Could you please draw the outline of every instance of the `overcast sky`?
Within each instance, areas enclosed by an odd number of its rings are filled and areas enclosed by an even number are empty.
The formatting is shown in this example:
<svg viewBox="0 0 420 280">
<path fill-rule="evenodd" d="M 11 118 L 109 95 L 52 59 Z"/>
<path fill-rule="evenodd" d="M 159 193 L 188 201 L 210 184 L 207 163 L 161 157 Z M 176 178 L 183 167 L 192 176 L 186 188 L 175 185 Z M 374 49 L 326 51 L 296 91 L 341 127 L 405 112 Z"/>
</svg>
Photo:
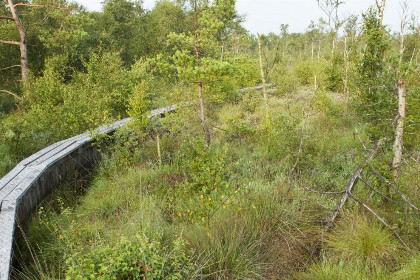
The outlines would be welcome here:
<svg viewBox="0 0 420 280">
<path fill-rule="evenodd" d="M 304 32 L 306 28 L 312 20 L 316 21 L 321 17 L 325 17 L 318 5 L 316 0 L 237 0 L 237 9 L 240 14 L 245 16 L 246 22 L 242 25 L 253 33 L 259 32 L 265 34 L 270 32 L 279 33 L 280 23 L 289 24 L 289 32 Z M 388 0 L 386 6 L 384 23 L 389 25 L 395 31 L 399 30 L 399 23 L 401 11 L 400 4 L 401 0 Z M 341 17 L 353 14 L 360 15 L 361 12 L 366 10 L 371 5 L 375 3 L 375 0 L 344 0 L 345 4 L 339 9 Z M 100 11 L 101 9 L 103 0 L 73 0 L 83 5 L 92 11 Z M 409 0 L 411 11 L 416 17 L 420 17 L 420 0 Z M 144 7 L 148 9 L 152 9 L 156 0 L 144 0 Z"/>
</svg>

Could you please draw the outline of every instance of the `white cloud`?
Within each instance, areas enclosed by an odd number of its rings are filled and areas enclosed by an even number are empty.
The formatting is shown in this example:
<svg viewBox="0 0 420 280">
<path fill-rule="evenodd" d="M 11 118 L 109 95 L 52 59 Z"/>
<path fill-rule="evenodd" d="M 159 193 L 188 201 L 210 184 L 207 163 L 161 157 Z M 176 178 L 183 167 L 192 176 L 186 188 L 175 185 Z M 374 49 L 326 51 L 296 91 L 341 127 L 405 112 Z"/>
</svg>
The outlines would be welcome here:
<svg viewBox="0 0 420 280">
<path fill-rule="evenodd" d="M 237 0 L 237 9 L 240 14 L 246 16 L 246 20 L 244 26 L 253 33 L 259 32 L 265 34 L 271 32 L 279 33 L 280 24 L 289 24 L 289 30 L 292 32 L 303 32 L 309 24 L 311 20 L 317 21 L 320 17 L 324 17 L 324 15 L 318 6 L 316 0 Z M 369 6 L 374 4 L 375 0 L 347 0 L 345 4 L 340 8 L 340 16 L 346 16 L 352 14 L 360 15 L 362 11 L 366 11 Z M 399 5 L 400 0 L 389 0 L 386 7 L 384 23 L 390 25 L 392 29 L 396 31 L 399 27 L 400 11 L 401 9 Z M 101 10 L 103 0 L 77 0 L 75 1 L 85 6 L 92 11 L 97 11 Z M 420 0 L 410 0 L 410 6 L 413 14 L 420 17 Z M 144 0 L 144 7 L 148 9 L 152 9 L 156 0 Z"/>
</svg>

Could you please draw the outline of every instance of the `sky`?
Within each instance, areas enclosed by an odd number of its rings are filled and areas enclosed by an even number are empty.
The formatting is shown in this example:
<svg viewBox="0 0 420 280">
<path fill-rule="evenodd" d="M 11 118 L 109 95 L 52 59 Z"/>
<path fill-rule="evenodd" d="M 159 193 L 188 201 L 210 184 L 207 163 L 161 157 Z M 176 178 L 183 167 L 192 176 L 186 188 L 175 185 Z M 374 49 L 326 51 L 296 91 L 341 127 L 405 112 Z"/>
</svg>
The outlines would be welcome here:
<svg viewBox="0 0 420 280">
<path fill-rule="evenodd" d="M 245 16 L 245 21 L 242 25 L 252 33 L 268 34 L 269 32 L 280 33 L 280 24 L 289 24 L 289 32 L 304 32 L 312 20 L 316 21 L 321 17 L 326 17 L 318 6 L 316 0 L 236 0 L 236 7 L 239 14 Z M 369 6 L 374 4 L 376 0 L 344 0 L 345 4 L 339 7 L 339 14 L 342 18 L 354 14 L 360 15 L 362 12 L 367 10 Z M 400 0 L 388 0 L 385 11 L 384 23 L 390 26 L 393 31 L 398 31 L 401 13 Z M 91 11 L 100 11 L 101 9 L 103 0 L 72 0 L 85 6 Z M 412 14 L 419 18 L 420 16 L 420 0 L 406 0 L 409 2 Z M 145 9 L 152 9 L 156 0 L 143 0 Z"/>
</svg>

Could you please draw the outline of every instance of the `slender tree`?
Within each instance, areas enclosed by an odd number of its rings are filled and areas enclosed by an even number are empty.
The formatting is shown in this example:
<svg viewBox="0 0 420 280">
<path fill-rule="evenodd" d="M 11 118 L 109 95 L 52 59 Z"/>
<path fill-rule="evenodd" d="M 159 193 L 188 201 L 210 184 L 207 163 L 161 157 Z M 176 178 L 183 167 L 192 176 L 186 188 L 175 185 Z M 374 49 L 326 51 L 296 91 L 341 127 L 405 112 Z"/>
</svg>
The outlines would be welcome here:
<svg viewBox="0 0 420 280">
<path fill-rule="evenodd" d="M 235 0 L 216 0 L 210 3 L 208 1 L 192 0 L 190 2 L 194 18 L 194 28 L 192 34 L 187 34 L 183 33 L 179 34 L 172 33 L 168 35 L 168 46 L 172 47 L 174 53 L 168 58 L 169 62 L 164 63 L 165 67 L 173 70 L 180 79 L 197 85 L 197 92 L 200 109 L 199 115 L 202 127 L 205 137 L 205 142 L 209 146 L 211 142 L 211 136 L 206 119 L 204 93 L 204 85 L 213 81 L 228 73 L 231 66 L 220 53 L 223 47 L 223 39 L 220 35 L 225 33 L 225 29 L 231 26 L 230 22 L 237 20 L 237 16 L 235 10 Z"/>
<path fill-rule="evenodd" d="M 7 0 L 8 5 L 11 15 L 12 16 L 0 16 L 0 19 L 9 20 L 14 22 L 19 33 L 20 41 L 14 41 L 0 40 L 0 43 L 6 44 L 10 44 L 19 46 L 20 50 L 20 62 L 22 81 L 24 85 L 27 83 L 28 79 L 29 68 L 28 55 L 28 51 L 25 31 L 23 26 L 15 9 L 18 4 L 14 4 L 12 0 Z"/>
<path fill-rule="evenodd" d="M 16 7 L 30 7 L 45 8 L 45 7 L 72 11 L 72 8 L 56 6 L 52 5 L 21 3 L 14 3 L 13 0 L 7 0 L 8 7 L 11 15 L 10 16 L 0 15 L 0 19 L 11 21 L 14 23 L 18 31 L 20 40 L 19 41 L 1 40 L 0 39 L 0 43 L 5 44 L 15 45 L 19 46 L 20 50 L 20 58 L 21 76 L 23 85 L 26 85 L 28 81 L 29 69 L 28 48 L 27 43 L 27 39 L 24 26 L 22 24 L 18 13 Z"/>
</svg>

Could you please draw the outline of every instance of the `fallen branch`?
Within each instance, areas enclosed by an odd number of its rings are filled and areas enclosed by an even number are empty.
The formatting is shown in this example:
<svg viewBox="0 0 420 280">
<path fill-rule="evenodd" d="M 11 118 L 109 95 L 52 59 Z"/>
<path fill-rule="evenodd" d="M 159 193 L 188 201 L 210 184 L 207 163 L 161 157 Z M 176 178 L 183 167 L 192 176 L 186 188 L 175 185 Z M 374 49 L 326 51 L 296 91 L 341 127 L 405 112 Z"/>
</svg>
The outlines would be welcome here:
<svg viewBox="0 0 420 280">
<path fill-rule="evenodd" d="M 368 150 L 363 141 L 361 138 L 361 137 L 357 129 L 355 129 L 355 133 L 357 136 L 361 144 L 365 151 L 369 151 Z"/>
<path fill-rule="evenodd" d="M 297 156 L 295 163 L 293 167 L 290 171 L 289 173 L 288 184 L 288 188 L 286 194 L 286 195 L 290 192 L 292 181 L 293 176 L 300 160 L 302 154 L 304 143 L 305 132 L 307 117 L 306 117 L 302 125 L 301 136 L 300 143 Z"/>
<path fill-rule="evenodd" d="M 7 70 L 12 68 L 21 67 L 21 65 L 13 65 L 8 67 L 2 68 L 0 70 L 1 71 Z"/>
<path fill-rule="evenodd" d="M 308 187 L 303 187 L 304 190 L 310 192 L 326 195 L 331 195 L 344 194 L 345 192 L 345 190 L 337 192 L 324 192 L 311 189 L 307 188 Z"/>
<path fill-rule="evenodd" d="M 362 201 L 354 196 L 351 192 L 348 192 L 349 197 L 351 198 L 361 205 L 373 215 L 384 225 L 389 229 L 392 231 L 392 232 L 403 245 L 407 250 L 410 254 L 414 255 L 410 248 L 408 246 L 394 229 L 387 223 L 373 210 L 367 205 Z"/>
<path fill-rule="evenodd" d="M 392 183 L 387 179 L 384 177 L 375 169 L 369 164 L 368 165 L 368 166 L 374 174 L 378 177 L 385 183 L 393 188 L 401 197 L 408 205 L 417 211 L 419 211 L 420 213 L 420 209 L 418 208 L 410 202 L 400 190 Z"/>
<path fill-rule="evenodd" d="M 376 144 L 373 150 L 368 157 L 356 170 L 353 175 L 350 179 L 346 186 L 344 195 L 343 196 L 340 201 L 340 202 L 332 215 L 328 221 L 324 228 L 324 231 L 328 231 L 334 222 L 337 217 L 341 212 L 343 207 L 349 196 L 349 194 L 353 189 L 359 178 L 362 172 L 364 167 L 376 156 L 383 141 L 383 139 L 380 139 Z"/>
<path fill-rule="evenodd" d="M 0 19 L 11 20 L 12 20 L 13 22 L 14 18 L 7 16 L 0 16 Z"/>
<path fill-rule="evenodd" d="M 0 40 L 0 43 L 5 44 L 20 45 L 20 42 L 14 41 L 10 41 Z"/>
<path fill-rule="evenodd" d="M 0 92 L 3 92 L 8 94 L 11 95 L 17 99 L 22 100 L 23 100 L 23 98 L 14 93 L 7 90 L 0 90 Z"/>
<path fill-rule="evenodd" d="M 398 203 L 394 200 L 390 198 L 378 190 L 374 187 L 361 177 L 359 175 L 359 180 L 360 180 L 374 192 L 377 193 L 388 200 L 396 204 Z"/>
</svg>

